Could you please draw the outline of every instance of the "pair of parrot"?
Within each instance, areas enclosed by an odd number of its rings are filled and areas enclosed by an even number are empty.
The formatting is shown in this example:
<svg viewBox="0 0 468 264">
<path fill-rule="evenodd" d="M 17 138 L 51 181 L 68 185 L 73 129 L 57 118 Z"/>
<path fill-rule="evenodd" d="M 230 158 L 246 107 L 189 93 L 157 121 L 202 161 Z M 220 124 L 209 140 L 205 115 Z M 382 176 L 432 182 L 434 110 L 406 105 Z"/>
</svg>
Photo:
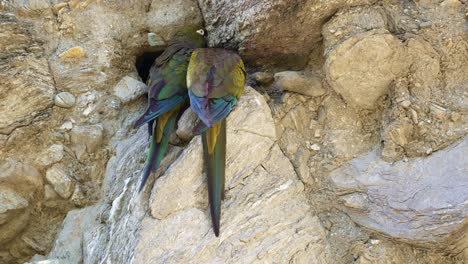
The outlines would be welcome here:
<svg viewBox="0 0 468 264">
<path fill-rule="evenodd" d="M 136 128 L 148 123 L 148 132 L 150 136 L 150 145 L 139 191 L 143 189 L 150 173 L 157 170 L 167 150 L 170 136 L 175 130 L 177 120 L 189 101 L 200 122 L 193 128 L 194 134 L 202 134 L 203 149 L 206 169 L 208 178 L 208 190 L 211 216 L 215 235 L 219 236 L 221 209 L 221 202 L 224 198 L 225 184 L 226 134 L 226 118 L 241 95 L 245 84 L 245 70 L 243 62 L 237 54 L 229 50 L 213 48 L 205 48 L 205 33 L 201 26 L 191 25 L 182 28 L 176 33 L 166 49 L 155 61 L 150 70 L 147 82 L 149 91 L 147 111 L 134 123 Z"/>
</svg>

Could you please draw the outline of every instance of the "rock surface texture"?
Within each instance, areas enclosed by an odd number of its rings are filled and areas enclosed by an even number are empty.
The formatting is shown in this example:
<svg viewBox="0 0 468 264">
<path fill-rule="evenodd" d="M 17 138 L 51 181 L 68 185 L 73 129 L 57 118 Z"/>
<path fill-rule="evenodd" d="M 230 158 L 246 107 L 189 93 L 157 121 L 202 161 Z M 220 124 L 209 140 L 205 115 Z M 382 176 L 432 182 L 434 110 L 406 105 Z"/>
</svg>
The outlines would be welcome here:
<svg viewBox="0 0 468 264">
<path fill-rule="evenodd" d="M 324 248 L 325 229 L 321 225 L 318 217 L 312 215 L 304 192 L 304 184 L 297 178 L 290 162 L 275 143 L 276 135 L 274 123 L 268 106 L 262 96 L 248 86 L 235 111 L 229 117 L 227 165 L 227 196 L 223 210 L 222 234 L 219 239 L 212 234 L 209 218 L 205 177 L 202 167 L 202 148 L 199 136 L 194 138 L 183 151 L 171 150 L 180 154 L 165 170 L 155 183 L 150 197 L 145 193 L 139 195 L 136 189 L 143 163 L 135 163 L 147 143 L 144 137 L 145 129 L 141 129 L 135 134 L 126 140 L 111 159 L 105 182 L 119 182 L 108 187 L 108 194 L 114 197 L 111 206 L 105 202 L 97 204 L 92 211 L 88 208 L 71 212 L 49 257 L 68 263 L 73 263 L 82 260 L 86 263 L 106 261 L 146 263 L 214 262 L 220 260 L 230 263 L 250 263 L 259 259 L 268 262 L 280 259 L 286 261 L 325 263 Z M 85 248 L 68 245 L 64 241 L 80 239 Z M 138 233 L 122 232 L 130 225 L 139 229 Z M 107 225 L 97 224 L 98 214 L 106 218 Z M 143 214 L 148 205 L 150 209 L 150 215 Z M 76 238 L 76 232 L 82 232 L 82 238 Z M 100 243 L 107 240 L 111 242 Z"/>
<path fill-rule="evenodd" d="M 467 198 L 467 137 L 468 45 L 466 35 L 466 1 L 284 0 L 275 1 L 149 0 L 34 0 L 0 0 L 0 263 L 302 263 L 338 263 L 459 264 L 468 262 Z M 195 23 L 205 23 L 209 45 L 237 50 L 245 60 L 248 71 L 248 87 L 228 119 L 227 188 L 222 210 L 221 236 L 217 238 L 212 233 L 200 139 L 190 131 L 197 118 L 190 110 L 185 111 L 171 140 L 172 144 L 159 170 L 151 175 L 144 191 L 137 192 L 148 144 L 146 128 L 134 130 L 132 125 L 146 107 L 145 62 L 153 60 L 165 47 L 179 27 Z"/>
<path fill-rule="evenodd" d="M 309 55 L 319 44 L 321 39 L 320 28 L 323 23 L 339 9 L 353 6 L 370 4 L 376 2 L 372 0 L 338 0 L 328 1 L 300 0 L 288 1 L 284 0 L 276 1 L 263 0 L 257 1 L 245 1 L 241 0 L 225 1 L 200 0 L 199 3 L 207 28 L 210 32 L 209 39 L 211 45 L 221 45 L 231 47 L 238 47 L 242 56 L 250 63 L 257 65 L 267 65 L 286 69 L 302 67 L 307 64 Z"/>
<path fill-rule="evenodd" d="M 468 140 L 464 139 L 459 143 L 444 150 L 435 153 L 429 157 L 397 162 L 393 164 L 378 160 L 378 154 L 373 152 L 353 160 L 350 163 L 332 172 L 330 176 L 348 215 L 359 224 L 365 227 L 408 242 L 428 247 L 445 247 L 450 239 L 458 232 L 465 232 L 465 220 L 468 216 L 468 208 L 466 204 L 468 197 L 468 163 L 466 157 L 468 153 Z"/>
<path fill-rule="evenodd" d="M 348 104 L 355 105 L 359 107 L 373 109 L 378 98 L 387 93 L 389 85 L 395 78 L 401 74 L 404 68 L 404 58 L 402 54 L 403 47 L 400 41 L 394 36 L 388 32 L 375 30 L 356 35 L 344 41 L 337 47 L 332 50 L 327 57 L 326 69 L 328 81 L 335 91 L 341 95 L 345 99 Z M 356 61 L 362 61 L 362 64 L 356 64 Z"/>
</svg>

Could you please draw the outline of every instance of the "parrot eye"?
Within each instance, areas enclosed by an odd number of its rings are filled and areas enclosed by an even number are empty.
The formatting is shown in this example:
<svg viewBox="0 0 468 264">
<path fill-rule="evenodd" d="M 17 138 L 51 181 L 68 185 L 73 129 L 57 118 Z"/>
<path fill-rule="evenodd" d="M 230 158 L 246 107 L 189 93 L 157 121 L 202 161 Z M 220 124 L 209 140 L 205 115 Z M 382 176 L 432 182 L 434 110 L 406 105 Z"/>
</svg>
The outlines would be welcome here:
<svg viewBox="0 0 468 264">
<path fill-rule="evenodd" d="M 202 29 L 200 29 L 196 31 L 197 33 L 203 36 L 205 35 L 205 31 Z"/>
</svg>

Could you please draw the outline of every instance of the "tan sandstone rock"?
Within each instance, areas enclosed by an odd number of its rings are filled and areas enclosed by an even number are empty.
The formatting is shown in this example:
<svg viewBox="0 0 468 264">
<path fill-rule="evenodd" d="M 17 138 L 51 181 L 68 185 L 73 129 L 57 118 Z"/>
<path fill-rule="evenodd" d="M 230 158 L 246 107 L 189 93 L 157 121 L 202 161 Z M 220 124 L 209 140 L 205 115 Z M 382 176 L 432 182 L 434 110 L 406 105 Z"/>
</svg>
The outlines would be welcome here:
<svg viewBox="0 0 468 264">
<path fill-rule="evenodd" d="M 86 56 L 86 52 L 85 51 L 82 47 L 78 46 L 74 47 L 73 47 L 59 54 L 59 57 L 63 59 L 66 58 L 79 59 Z"/>
<path fill-rule="evenodd" d="M 328 81 L 331 87 L 345 99 L 348 104 L 368 109 L 374 108 L 377 99 L 387 93 L 389 86 L 393 80 L 403 72 L 405 68 L 405 64 L 402 58 L 404 50 L 403 45 L 400 41 L 388 32 L 374 30 L 354 36 L 346 40 L 329 52 L 325 66 Z"/>
<path fill-rule="evenodd" d="M 314 76 L 310 73 L 302 72 L 288 71 L 283 72 L 279 72 L 274 75 L 275 80 L 275 84 L 279 88 L 288 91 L 310 96 L 319 96 L 324 95 L 326 91 L 322 86 L 322 80 L 316 76 Z"/>
<path fill-rule="evenodd" d="M 254 65 L 272 66 L 284 69 L 292 69 L 296 70 L 302 68 L 308 61 L 310 52 L 316 47 L 321 38 L 320 28 L 323 23 L 340 8 L 370 4 L 376 2 L 372 0 L 350 0 L 346 1 L 336 0 L 299 0 L 291 2 L 286 0 L 276 1 L 263 0 L 259 1 L 219 1 L 201 0 L 199 2 L 209 34 L 209 41 L 211 46 L 223 46 L 231 48 L 240 48 L 241 54 L 246 61 Z"/>
</svg>

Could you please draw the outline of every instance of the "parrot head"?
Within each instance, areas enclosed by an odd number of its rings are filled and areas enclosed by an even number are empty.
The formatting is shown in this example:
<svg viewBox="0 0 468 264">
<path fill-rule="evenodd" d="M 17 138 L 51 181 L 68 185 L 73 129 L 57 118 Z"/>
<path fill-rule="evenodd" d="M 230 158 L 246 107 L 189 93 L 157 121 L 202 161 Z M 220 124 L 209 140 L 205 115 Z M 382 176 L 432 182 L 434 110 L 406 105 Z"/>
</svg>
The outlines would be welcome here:
<svg viewBox="0 0 468 264">
<path fill-rule="evenodd" d="M 171 42 L 190 42 L 196 44 L 197 47 L 204 47 L 205 45 L 205 39 L 206 31 L 199 25 L 189 25 L 181 28 L 175 33 Z"/>
</svg>

